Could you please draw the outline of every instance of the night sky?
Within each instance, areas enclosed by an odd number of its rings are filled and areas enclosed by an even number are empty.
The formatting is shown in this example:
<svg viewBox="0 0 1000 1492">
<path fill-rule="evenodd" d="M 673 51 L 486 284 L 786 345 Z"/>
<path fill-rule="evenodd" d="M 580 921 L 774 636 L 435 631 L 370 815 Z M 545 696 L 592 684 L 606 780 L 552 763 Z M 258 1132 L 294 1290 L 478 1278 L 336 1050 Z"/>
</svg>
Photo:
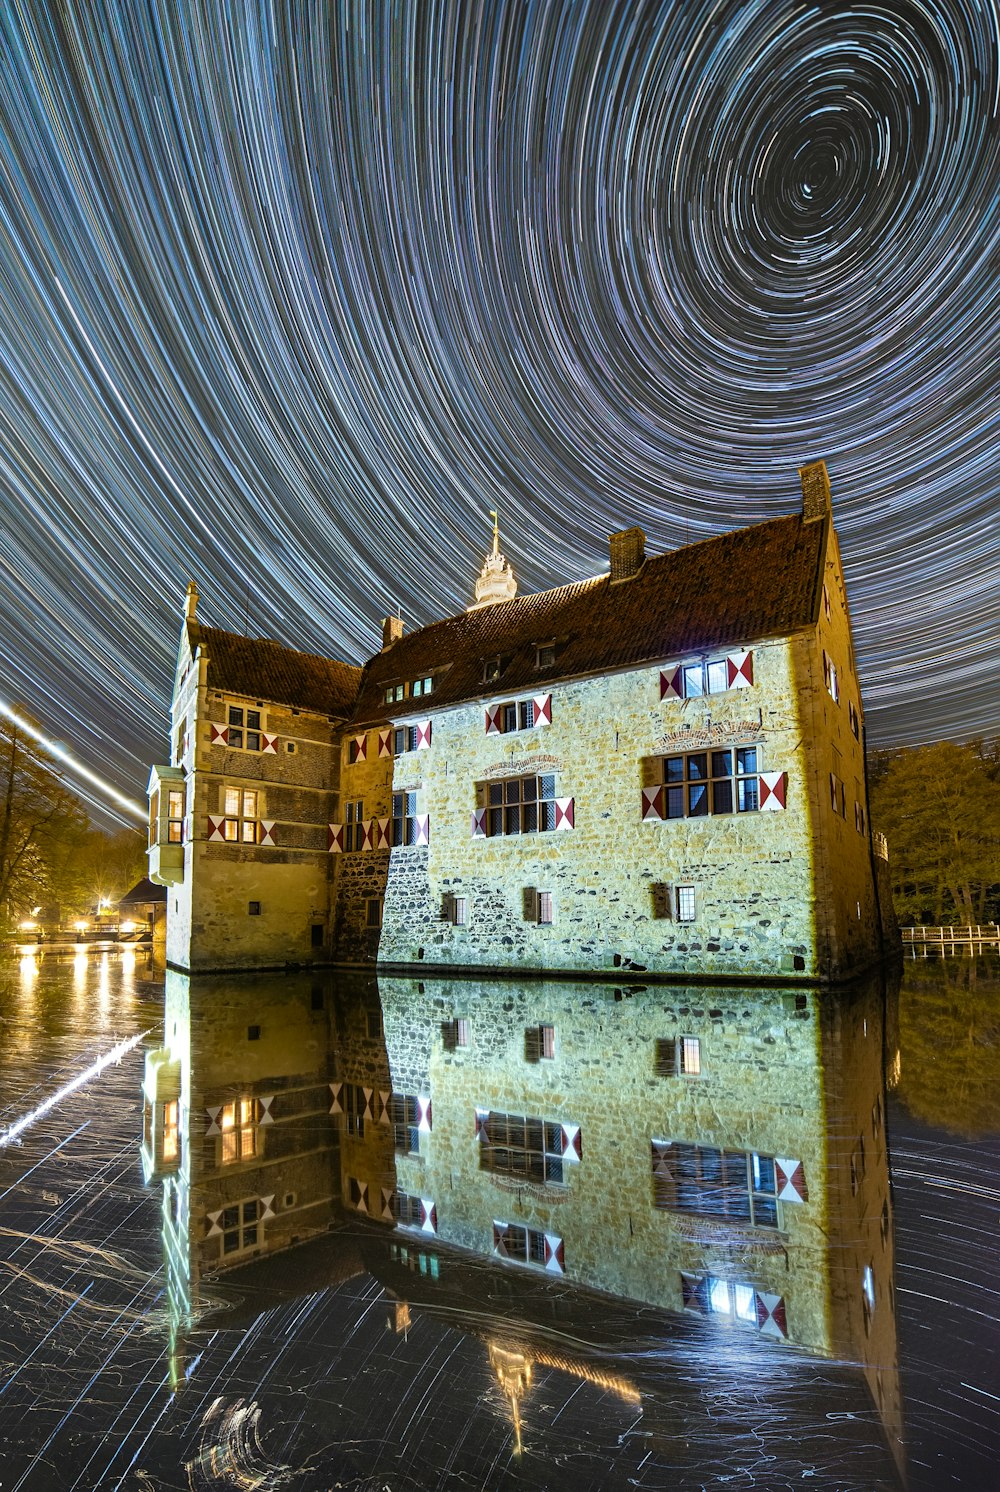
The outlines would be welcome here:
<svg viewBox="0 0 1000 1492">
<path fill-rule="evenodd" d="M 558 3 L 306 3 L 169 0 L 6 0 L 0 11 L 0 691 L 123 791 L 141 798 L 150 761 L 165 759 L 169 688 L 185 583 L 197 579 L 206 622 L 358 662 L 378 649 L 380 617 L 400 606 L 409 628 L 463 608 L 488 544 L 491 507 L 524 592 L 602 571 L 608 532 L 639 522 L 653 552 L 799 508 L 798 465 L 827 459 L 846 566 L 871 741 L 912 742 L 1000 729 L 995 657 L 1000 566 L 995 472 L 1000 366 L 1000 2 L 993 0 L 856 3 Z"/>
</svg>

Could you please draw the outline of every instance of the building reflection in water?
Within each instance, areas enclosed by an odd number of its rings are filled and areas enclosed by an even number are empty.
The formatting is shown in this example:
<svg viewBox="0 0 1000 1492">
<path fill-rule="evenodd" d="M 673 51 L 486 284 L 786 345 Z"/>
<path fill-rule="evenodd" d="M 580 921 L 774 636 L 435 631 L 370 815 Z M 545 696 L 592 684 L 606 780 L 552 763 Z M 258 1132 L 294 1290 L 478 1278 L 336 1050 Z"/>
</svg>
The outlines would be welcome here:
<svg viewBox="0 0 1000 1492">
<path fill-rule="evenodd" d="M 194 978 L 167 973 L 164 1046 L 146 1055 L 142 1154 L 146 1180 L 162 1184 L 164 1253 L 171 1314 L 171 1382 L 181 1384 L 202 1280 L 239 1267 L 259 1310 L 275 1268 L 263 1258 L 323 1235 L 322 1250 L 300 1250 L 301 1270 L 280 1269 L 281 1288 L 317 1289 L 366 1272 L 383 1283 L 390 1329 L 407 1332 L 416 1312 L 478 1337 L 519 1450 L 539 1365 L 594 1383 L 653 1424 L 673 1411 L 663 1399 L 664 1354 L 796 1391 L 795 1363 L 826 1359 L 855 1418 L 876 1416 L 900 1472 L 903 1463 L 883 1074 L 896 1066 L 880 982 L 829 992 L 761 988 L 498 981 L 239 976 Z"/>
</svg>

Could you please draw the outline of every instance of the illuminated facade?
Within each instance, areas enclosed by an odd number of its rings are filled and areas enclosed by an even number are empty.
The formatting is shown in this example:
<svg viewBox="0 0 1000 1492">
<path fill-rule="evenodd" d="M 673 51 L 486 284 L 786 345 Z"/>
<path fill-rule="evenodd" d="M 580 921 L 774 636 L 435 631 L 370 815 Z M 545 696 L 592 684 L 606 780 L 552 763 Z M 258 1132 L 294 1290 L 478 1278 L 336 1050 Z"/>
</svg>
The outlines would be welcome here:
<svg viewBox="0 0 1000 1492">
<path fill-rule="evenodd" d="M 826 468 L 821 462 L 802 470 L 803 511 L 650 558 L 638 528 L 611 537 L 611 574 L 522 598 L 495 532 L 469 611 L 405 636 L 397 618 L 384 622 L 382 650 L 361 670 L 202 626 L 189 588 L 174 692 L 171 763 L 151 773 L 150 875 L 169 886 L 167 959 L 190 971 L 329 962 L 607 972 L 624 967 L 660 974 L 837 981 L 873 964 L 883 949 L 879 861 L 869 828 L 860 695 Z"/>
</svg>

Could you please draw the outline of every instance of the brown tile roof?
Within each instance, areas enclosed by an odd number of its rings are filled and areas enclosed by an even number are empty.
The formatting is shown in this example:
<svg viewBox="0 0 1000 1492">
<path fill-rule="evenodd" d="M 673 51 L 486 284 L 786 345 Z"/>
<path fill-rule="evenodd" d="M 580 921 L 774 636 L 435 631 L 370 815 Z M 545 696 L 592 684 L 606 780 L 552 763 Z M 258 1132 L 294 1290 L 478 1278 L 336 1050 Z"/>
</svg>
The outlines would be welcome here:
<svg viewBox="0 0 1000 1492">
<path fill-rule="evenodd" d="M 288 705 L 335 717 L 346 718 L 352 713 L 363 671 L 356 666 L 293 650 L 271 640 L 252 639 L 195 623 L 190 635 L 192 650 L 199 642 L 208 652 L 208 686 L 213 689 Z"/>
<path fill-rule="evenodd" d="M 635 577 L 612 586 L 607 575 L 489 606 L 432 624 L 402 639 L 367 664 L 354 717 L 359 723 L 386 718 L 385 689 L 389 684 L 435 674 L 433 695 L 391 705 L 391 714 L 424 713 L 430 708 L 487 695 L 518 691 L 599 671 L 609 671 L 711 649 L 746 645 L 759 638 L 781 636 L 816 622 L 828 524 L 792 515 L 723 534 L 647 560 Z M 536 644 L 556 641 L 556 665 L 540 671 L 536 666 Z M 499 655 L 505 660 L 498 682 L 487 686 L 483 681 L 484 660 Z"/>
</svg>

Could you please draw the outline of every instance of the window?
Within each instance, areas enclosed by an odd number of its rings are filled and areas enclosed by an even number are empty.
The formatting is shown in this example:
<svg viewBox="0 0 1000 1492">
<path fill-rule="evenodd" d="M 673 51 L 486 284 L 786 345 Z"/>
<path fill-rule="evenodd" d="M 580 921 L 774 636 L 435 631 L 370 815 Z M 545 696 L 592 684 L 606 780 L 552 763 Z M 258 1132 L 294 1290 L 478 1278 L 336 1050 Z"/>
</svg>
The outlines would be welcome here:
<svg viewBox="0 0 1000 1492">
<path fill-rule="evenodd" d="M 313 923 L 311 926 L 311 948 L 318 949 L 323 947 L 325 930 L 324 924 L 317 924 Z"/>
<path fill-rule="evenodd" d="M 421 1227 L 423 1222 L 423 1212 L 420 1198 L 401 1192 L 395 1192 L 392 1199 L 392 1209 L 395 1220 L 401 1225 L 408 1226 Z"/>
<path fill-rule="evenodd" d="M 716 1276 L 707 1276 L 697 1281 L 690 1281 L 681 1276 L 686 1309 L 719 1316 L 758 1328 L 758 1320 L 756 1292 L 749 1283 L 729 1281 Z"/>
<path fill-rule="evenodd" d="M 555 1059 L 555 1028 L 551 1025 L 539 1025 L 526 1028 L 524 1033 L 525 1047 L 525 1060 L 532 1062 Z"/>
<path fill-rule="evenodd" d="M 185 794 L 183 789 L 169 789 L 167 795 L 168 812 L 167 829 L 167 843 L 178 844 L 184 843 L 184 826 Z"/>
<path fill-rule="evenodd" d="M 538 925 L 551 925 L 553 921 L 553 913 L 552 892 L 539 890 L 537 894 L 537 919 Z"/>
<path fill-rule="evenodd" d="M 469 1023 L 467 1018 L 456 1018 L 442 1023 L 442 1038 L 443 1046 L 446 1051 L 451 1051 L 469 1046 Z"/>
<path fill-rule="evenodd" d="M 724 658 L 685 666 L 682 670 L 683 696 L 688 698 L 723 692 L 729 688 L 727 662 Z"/>
<path fill-rule="evenodd" d="M 823 661 L 824 683 L 831 697 L 835 702 L 839 702 L 839 683 L 836 665 L 824 649 L 823 654 Z"/>
<path fill-rule="evenodd" d="M 262 750 L 261 711 L 231 706 L 228 709 L 228 725 L 227 744 L 232 748 L 258 752 Z"/>
<path fill-rule="evenodd" d="M 261 1032 L 261 1028 L 259 1024 L 248 1025 L 247 1032 L 247 1041 L 256 1041 L 260 1039 Z"/>
<path fill-rule="evenodd" d="M 261 901 L 250 901 L 248 904 L 248 915 L 255 916 L 261 915 Z"/>
<path fill-rule="evenodd" d="M 174 1100 L 164 1104 L 163 1117 L 163 1138 L 162 1153 L 164 1164 L 178 1159 L 179 1151 L 178 1101 Z"/>
<path fill-rule="evenodd" d="M 545 1266 L 546 1262 L 545 1236 L 543 1232 L 515 1223 L 494 1223 L 494 1251 L 502 1256 L 517 1262 Z"/>
<path fill-rule="evenodd" d="M 433 689 L 433 678 L 429 676 L 413 680 L 410 690 L 412 697 L 419 697 L 431 694 Z"/>
<path fill-rule="evenodd" d="M 223 831 L 224 839 L 229 842 L 256 843 L 258 838 L 258 813 L 259 791 L 227 786 L 224 790 L 224 814 Z"/>
<path fill-rule="evenodd" d="M 383 904 L 381 899 L 374 898 L 366 900 L 366 926 L 370 929 L 379 929 L 382 924 L 382 908 Z"/>
<path fill-rule="evenodd" d="M 563 1183 L 565 1136 L 561 1125 L 543 1120 L 490 1112 L 483 1123 L 484 1141 L 480 1147 L 480 1169 L 543 1183 Z"/>
<path fill-rule="evenodd" d="M 866 827 L 865 822 L 865 812 L 861 803 L 855 800 L 854 807 L 855 827 L 859 834 L 864 835 Z"/>
<path fill-rule="evenodd" d="M 348 743 L 348 763 L 353 764 L 360 760 L 366 759 L 366 738 L 363 736 L 359 737 L 352 737 Z"/>
<path fill-rule="evenodd" d="M 368 1112 L 368 1104 L 363 1087 L 346 1082 L 343 1086 L 343 1106 L 346 1119 L 347 1133 L 360 1139 L 364 1137 L 366 1116 Z"/>
<path fill-rule="evenodd" d="M 401 702 L 405 697 L 405 686 L 402 682 L 397 684 L 388 686 L 385 691 L 385 703 Z"/>
<path fill-rule="evenodd" d="M 219 1223 L 223 1236 L 222 1249 L 223 1255 L 235 1253 L 257 1246 L 260 1240 L 261 1214 L 261 1206 L 257 1198 L 232 1205 L 223 1210 Z"/>
<path fill-rule="evenodd" d="M 688 923 L 696 921 L 696 902 L 695 887 L 690 885 L 681 885 L 676 887 L 676 918 L 678 922 Z"/>
<path fill-rule="evenodd" d="M 654 1139 L 651 1143 L 654 1203 L 657 1208 L 706 1216 L 717 1216 L 761 1227 L 778 1228 L 778 1207 L 774 1158 L 754 1153 L 730 1151 Z"/>
<path fill-rule="evenodd" d="M 678 1075 L 696 1076 L 701 1074 L 700 1047 L 700 1038 L 686 1036 L 678 1038 L 664 1038 L 656 1041 L 655 1071 L 658 1076 L 664 1077 Z"/>
<path fill-rule="evenodd" d="M 158 843 L 159 835 L 158 817 L 159 813 L 159 792 L 154 790 L 149 799 L 148 840 L 150 847 L 154 846 Z"/>
<path fill-rule="evenodd" d="M 554 642 L 536 645 L 536 667 L 540 669 L 554 666 L 556 659 L 556 650 Z"/>
<path fill-rule="evenodd" d="M 418 1101 L 416 1096 L 392 1093 L 390 1100 L 389 1116 L 393 1131 L 394 1147 L 397 1152 L 414 1155 L 419 1154 L 420 1146 L 419 1115 Z"/>
<path fill-rule="evenodd" d="M 877 1138 L 881 1129 L 882 1121 L 882 1110 L 881 1097 L 877 1096 L 875 1102 L 872 1107 L 872 1114 L 871 1116 L 873 1137 Z"/>
<path fill-rule="evenodd" d="M 849 701 L 849 721 L 852 732 L 856 739 L 860 739 L 860 726 L 859 713 L 853 701 Z"/>
<path fill-rule="evenodd" d="M 417 750 L 419 733 L 416 725 L 396 727 L 393 732 L 393 754 L 397 756 Z"/>
<path fill-rule="evenodd" d="M 834 813 L 839 816 L 846 819 L 846 792 L 844 783 L 838 775 L 831 771 L 830 778 L 831 805 Z"/>
<path fill-rule="evenodd" d="M 392 798 L 392 846 L 412 846 L 415 841 L 416 792 L 411 792 L 395 793 Z"/>
<path fill-rule="evenodd" d="M 480 798 L 485 800 L 486 814 L 486 830 L 489 836 L 520 834 L 553 830 L 556 824 L 555 781 L 554 773 L 537 776 L 512 778 L 482 785 L 479 789 Z"/>
<path fill-rule="evenodd" d="M 174 763 L 178 765 L 182 763 L 188 745 L 187 720 L 185 716 L 180 722 L 177 727 L 175 739 L 175 750 Z"/>
<path fill-rule="evenodd" d="M 867 1334 L 875 1308 L 876 1300 L 874 1274 L 872 1264 L 867 1264 L 864 1269 L 862 1279 L 862 1301 L 865 1329 Z"/>
<path fill-rule="evenodd" d="M 758 750 L 756 746 L 743 747 L 663 758 L 663 778 L 665 785 L 665 817 L 670 819 L 755 811 L 759 808 Z"/>
<path fill-rule="evenodd" d="M 824 582 L 823 589 L 823 606 L 824 614 L 827 620 L 831 620 L 832 614 L 831 600 L 828 587 Z"/>
<path fill-rule="evenodd" d="M 515 701 L 506 702 L 491 708 L 489 712 L 494 723 L 492 729 L 505 734 L 535 727 L 535 705 L 533 700 L 519 702 Z"/>
<path fill-rule="evenodd" d="M 363 800 L 352 800 L 345 803 L 345 814 L 344 845 L 345 851 L 361 851 L 362 844 Z"/>
<path fill-rule="evenodd" d="M 888 1201 L 884 1200 L 880 1216 L 880 1238 L 882 1247 L 884 1251 L 888 1242 L 890 1231 L 890 1217 Z"/>
<path fill-rule="evenodd" d="M 866 1173 L 866 1162 L 864 1138 L 862 1134 L 858 1139 L 857 1146 L 851 1157 L 850 1166 L 850 1174 L 852 1195 L 856 1195 L 861 1182 L 864 1178 Z"/>
<path fill-rule="evenodd" d="M 450 900 L 450 921 L 454 926 L 463 927 L 467 925 L 467 897 L 453 896 Z"/>
<path fill-rule="evenodd" d="M 499 678 L 502 672 L 503 666 L 503 659 L 499 656 L 485 659 L 483 666 L 483 682 L 488 684 L 496 682 Z"/>
<path fill-rule="evenodd" d="M 258 1153 L 257 1104 L 254 1098 L 241 1098 L 223 1105 L 219 1120 L 221 1132 L 221 1157 L 223 1165 L 254 1158 Z"/>
</svg>

